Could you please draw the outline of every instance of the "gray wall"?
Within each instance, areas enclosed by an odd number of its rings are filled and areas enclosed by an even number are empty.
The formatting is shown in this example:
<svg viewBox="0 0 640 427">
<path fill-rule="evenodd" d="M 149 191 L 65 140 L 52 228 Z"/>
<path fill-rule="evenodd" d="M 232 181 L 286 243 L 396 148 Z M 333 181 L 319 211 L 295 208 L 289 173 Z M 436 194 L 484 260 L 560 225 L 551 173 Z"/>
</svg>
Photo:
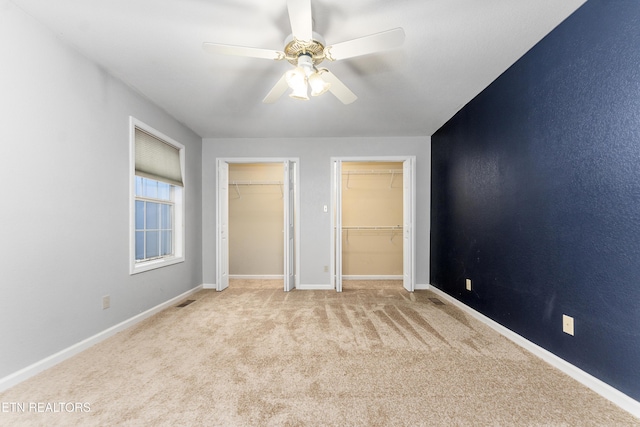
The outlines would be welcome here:
<svg viewBox="0 0 640 427">
<path fill-rule="evenodd" d="M 324 266 L 330 264 L 330 241 L 331 235 L 330 214 L 323 212 L 323 205 L 330 205 L 331 190 L 330 185 L 331 157 L 352 156 L 416 156 L 417 187 L 416 226 L 416 284 L 429 284 L 429 262 L 430 137 L 414 137 L 410 138 L 315 138 L 293 139 L 204 139 L 202 150 L 203 192 L 202 196 L 203 210 L 203 279 L 205 284 L 214 285 L 216 278 L 216 158 L 263 157 L 281 158 L 295 157 L 300 159 L 300 242 L 301 257 L 300 285 L 329 285 L 331 276 L 324 271 Z"/>
<path fill-rule="evenodd" d="M 0 174 L 2 205 L 0 216 L 0 378 L 38 361 L 176 296 L 202 283 L 200 177 L 201 139 L 154 105 L 58 40 L 53 34 L 6 0 L 0 0 L 0 144 Z M 185 145 L 187 157 L 186 196 L 187 209 L 186 262 L 133 276 L 129 276 L 129 114 Z M 101 297 L 111 295 L 111 309 L 102 310 Z"/>
</svg>

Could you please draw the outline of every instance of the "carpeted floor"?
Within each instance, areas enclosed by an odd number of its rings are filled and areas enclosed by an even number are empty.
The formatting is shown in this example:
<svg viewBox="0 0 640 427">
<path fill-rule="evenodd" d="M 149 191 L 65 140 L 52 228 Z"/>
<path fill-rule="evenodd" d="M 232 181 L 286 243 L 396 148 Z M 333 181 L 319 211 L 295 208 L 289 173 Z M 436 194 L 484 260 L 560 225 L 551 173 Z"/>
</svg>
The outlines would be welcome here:
<svg viewBox="0 0 640 427">
<path fill-rule="evenodd" d="M 324 291 L 282 291 L 281 282 L 235 281 L 226 291 L 203 290 L 191 297 L 195 301 L 183 307 L 172 307 L 1 394 L 0 403 L 24 403 L 26 409 L 0 412 L 0 425 L 164 426 L 431 426 L 619 426 L 640 425 L 640 421 L 454 307 L 442 302 L 430 291 L 405 292 L 399 283 L 346 282 L 343 293 Z M 37 411 L 29 403 L 52 404 L 59 412 Z M 72 411 L 64 403 L 81 403 Z"/>
</svg>

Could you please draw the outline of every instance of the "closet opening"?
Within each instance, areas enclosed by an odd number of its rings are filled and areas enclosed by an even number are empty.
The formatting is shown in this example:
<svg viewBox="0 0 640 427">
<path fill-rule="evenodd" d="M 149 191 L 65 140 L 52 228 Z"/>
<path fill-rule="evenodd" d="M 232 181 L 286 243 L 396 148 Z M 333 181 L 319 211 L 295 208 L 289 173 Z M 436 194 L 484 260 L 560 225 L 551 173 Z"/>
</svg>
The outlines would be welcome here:
<svg viewBox="0 0 640 427">
<path fill-rule="evenodd" d="M 346 159 L 334 160 L 334 216 L 333 263 L 332 280 L 337 291 L 358 289 L 403 288 L 413 292 L 413 255 L 414 251 L 413 234 L 413 200 L 415 199 L 413 187 L 413 158 L 405 159 L 354 160 Z"/>
<path fill-rule="evenodd" d="M 296 202 L 297 162 L 288 160 L 282 161 L 242 161 L 226 159 L 218 161 L 218 232 L 217 289 L 222 290 L 229 286 L 233 287 L 292 290 L 296 285 L 296 229 L 297 215 Z"/>
<path fill-rule="evenodd" d="M 279 163 L 238 163 L 229 165 L 229 264 L 230 286 L 273 288 L 283 287 L 284 261 L 284 234 L 282 230 L 284 218 L 283 195 L 283 165 Z"/>
</svg>

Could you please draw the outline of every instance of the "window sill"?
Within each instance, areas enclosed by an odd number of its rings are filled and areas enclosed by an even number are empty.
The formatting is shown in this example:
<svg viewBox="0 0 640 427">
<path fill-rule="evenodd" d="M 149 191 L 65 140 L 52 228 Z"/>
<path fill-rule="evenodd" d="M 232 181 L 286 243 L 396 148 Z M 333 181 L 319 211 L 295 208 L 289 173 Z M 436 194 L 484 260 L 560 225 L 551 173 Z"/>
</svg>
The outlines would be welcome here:
<svg viewBox="0 0 640 427">
<path fill-rule="evenodd" d="M 132 263 L 131 268 L 130 275 L 132 275 L 168 266 L 184 262 L 185 260 L 184 255 L 179 257 L 169 257 L 156 259 L 137 263 Z"/>
</svg>

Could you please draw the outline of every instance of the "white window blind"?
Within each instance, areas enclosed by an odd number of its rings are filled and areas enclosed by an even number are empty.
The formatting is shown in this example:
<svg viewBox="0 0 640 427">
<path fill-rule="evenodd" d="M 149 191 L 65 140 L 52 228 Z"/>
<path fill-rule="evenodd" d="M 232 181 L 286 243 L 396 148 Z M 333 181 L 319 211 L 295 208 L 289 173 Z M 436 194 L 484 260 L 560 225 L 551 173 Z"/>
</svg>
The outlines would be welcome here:
<svg viewBox="0 0 640 427">
<path fill-rule="evenodd" d="M 159 139 L 136 127 L 135 130 L 135 175 L 183 187 L 183 183 L 179 149 Z"/>
</svg>

